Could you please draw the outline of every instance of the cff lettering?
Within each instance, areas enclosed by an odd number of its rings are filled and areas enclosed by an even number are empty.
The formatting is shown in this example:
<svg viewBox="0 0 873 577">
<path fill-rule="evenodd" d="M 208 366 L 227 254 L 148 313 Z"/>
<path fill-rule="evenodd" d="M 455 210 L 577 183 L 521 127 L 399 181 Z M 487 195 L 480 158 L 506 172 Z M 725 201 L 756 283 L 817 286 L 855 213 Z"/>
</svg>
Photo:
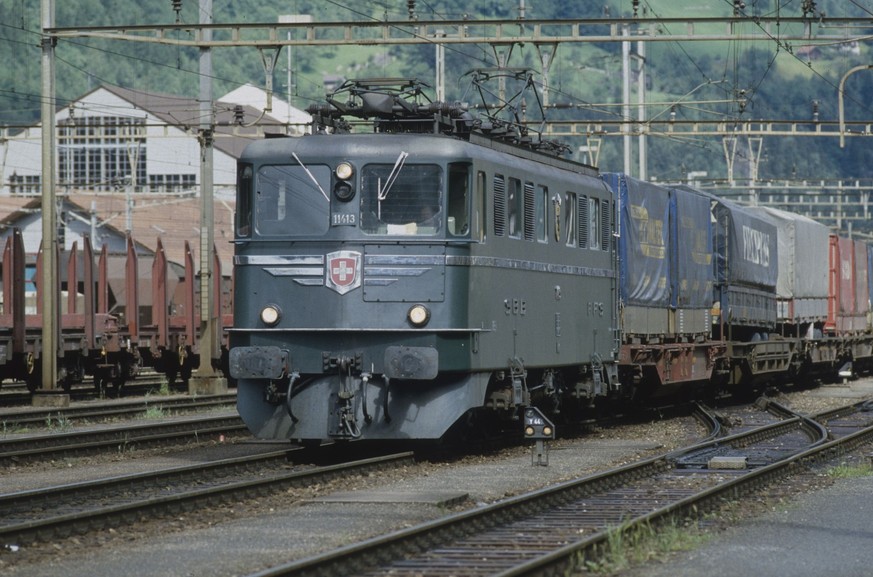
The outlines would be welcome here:
<svg viewBox="0 0 873 577">
<path fill-rule="evenodd" d="M 752 228 L 744 224 L 742 228 L 743 244 L 743 255 L 745 260 L 765 267 L 769 266 L 770 256 L 769 251 L 770 235 L 761 231 Z"/>
</svg>

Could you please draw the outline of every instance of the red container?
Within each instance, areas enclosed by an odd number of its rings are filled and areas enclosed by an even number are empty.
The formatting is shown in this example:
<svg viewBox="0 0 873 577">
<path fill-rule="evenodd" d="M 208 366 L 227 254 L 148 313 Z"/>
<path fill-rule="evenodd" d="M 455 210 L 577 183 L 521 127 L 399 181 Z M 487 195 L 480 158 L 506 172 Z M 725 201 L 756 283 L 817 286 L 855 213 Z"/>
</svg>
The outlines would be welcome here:
<svg viewBox="0 0 873 577">
<path fill-rule="evenodd" d="M 830 240 L 828 318 L 825 328 L 826 332 L 841 334 L 863 332 L 866 328 L 866 317 L 869 306 L 869 297 L 867 284 L 868 274 L 868 266 L 866 254 L 866 245 L 862 242 L 831 235 Z"/>
</svg>

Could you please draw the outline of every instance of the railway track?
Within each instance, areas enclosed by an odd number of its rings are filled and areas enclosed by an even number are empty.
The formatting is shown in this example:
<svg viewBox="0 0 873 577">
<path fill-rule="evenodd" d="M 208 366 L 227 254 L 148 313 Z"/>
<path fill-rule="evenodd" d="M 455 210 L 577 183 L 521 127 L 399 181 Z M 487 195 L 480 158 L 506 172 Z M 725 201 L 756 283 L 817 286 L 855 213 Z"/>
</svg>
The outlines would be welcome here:
<svg viewBox="0 0 873 577">
<path fill-rule="evenodd" d="M 167 386 L 164 377 L 152 372 L 125 383 L 120 392 L 116 388 L 102 394 L 91 381 L 75 385 L 71 389 L 69 393 L 71 400 L 78 401 L 101 399 L 105 396 L 124 397 L 143 396 Z M 13 383 L 4 383 L 0 389 L 0 407 L 15 407 L 32 405 L 33 395 L 27 388 L 26 382 L 15 382 Z M 182 391 L 184 387 L 178 382 L 170 389 Z"/>
<path fill-rule="evenodd" d="M 279 451 L 188 466 L 40 489 L 0 495 L 0 542 L 19 545 L 59 539 L 142 520 L 180 514 L 204 507 L 215 507 L 227 502 L 262 496 L 293 487 L 302 487 L 339 477 L 410 464 L 414 455 L 408 452 L 304 469 L 291 467 L 291 458 L 303 449 Z"/>
<path fill-rule="evenodd" d="M 248 435 L 249 431 L 237 414 L 226 414 L 213 416 L 167 420 L 117 427 L 62 433 L 31 435 L 0 439 L 0 465 L 106 453 L 117 453 L 137 448 L 174 445 L 240 434 Z"/>
<path fill-rule="evenodd" d="M 236 401 L 235 393 L 194 397 L 181 396 L 177 397 L 157 397 L 134 399 L 98 405 L 79 405 L 62 408 L 53 408 L 7 411 L 0 411 L 0 421 L 5 431 L 13 431 L 18 428 L 43 426 L 62 423 L 69 423 L 85 421 L 91 422 L 133 417 L 145 415 L 150 411 L 178 413 L 232 408 Z"/>
<path fill-rule="evenodd" d="M 697 515 L 756 490 L 802 469 L 837 457 L 873 439 L 873 413 L 866 403 L 818 414 L 815 419 L 794 414 L 736 433 L 607 472 L 575 480 L 348 546 L 330 552 L 258 572 L 250 577 L 274 577 L 332 574 L 378 576 L 496 575 L 505 576 L 565 574 L 596 558 L 597 552 L 618 531 L 629 531 L 638 526 Z M 820 422 L 829 423 L 830 432 Z"/>
</svg>

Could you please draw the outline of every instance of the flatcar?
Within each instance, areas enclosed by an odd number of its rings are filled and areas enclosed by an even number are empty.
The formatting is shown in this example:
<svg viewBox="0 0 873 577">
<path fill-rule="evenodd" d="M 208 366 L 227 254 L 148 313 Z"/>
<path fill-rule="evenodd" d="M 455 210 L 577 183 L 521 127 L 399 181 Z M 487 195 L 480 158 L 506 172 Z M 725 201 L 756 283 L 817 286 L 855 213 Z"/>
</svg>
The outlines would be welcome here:
<svg viewBox="0 0 873 577">
<path fill-rule="evenodd" d="M 269 138 L 249 145 L 239 160 L 234 267 L 234 320 L 229 339 L 229 372 L 237 383 L 239 413 L 256 436 L 318 443 L 324 440 L 437 440 L 453 434 L 479 434 L 515 426 L 531 408 L 559 424 L 581 421 L 618 405 L 731 392 L 749 395 L 767 384 L 847 375 L 873 365 L 873 343 L 869 315 L 871 251 L 862 241 L 841 238 L 814 221 L 784 212 L 745 207 L 684 186 L 658 186 L 561 158 L 556 148 L 498 121 L 476 119 L 462 106 L 427 101 L 414 81 L 350 81 L 324 106 L 312 107 L 313 134 L 296 138 Z"/>
</svg>

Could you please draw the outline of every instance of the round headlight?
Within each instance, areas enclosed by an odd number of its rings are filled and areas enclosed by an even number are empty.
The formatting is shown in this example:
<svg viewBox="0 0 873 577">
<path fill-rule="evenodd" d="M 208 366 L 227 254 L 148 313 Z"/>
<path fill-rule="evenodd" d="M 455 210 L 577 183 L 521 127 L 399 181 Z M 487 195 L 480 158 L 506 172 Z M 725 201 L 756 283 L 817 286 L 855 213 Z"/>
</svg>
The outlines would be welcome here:
<svg viewBox="0 0 873 577">
<path fill-rule="evenodd" d="M 337 177 L 342 180 L 347 180 L 351 178 L 353 174 L 353 167 L 347 162 L 341 162 L 336 168 L 335 172 Z"/>
<path fill-rule="evenodd" d="M 278 323 L 281 316 L 281 312 L 278 306 L 273 304 L 269 304 L 263 308 L 260 314 L 261 321 L 265 324 L 269 326 L 273 326 Z"/>
<path fill-rule="evenodd" d="M 425 325 L 429 321 L 430 311 L 423 304 L 416 304 L 409 309 L 408 316 L 409 321 L 413 326 L 420 327 Z"/>
<path fill-rule="evenodd" d="M 354 195 L 354 191 L 352 187 L 348 182 L 341 181 L 337 182 L 334 188 L 334 193 L 337 199 L 343 202 L 347 202 L 352 199 Z"/>
</svg>

